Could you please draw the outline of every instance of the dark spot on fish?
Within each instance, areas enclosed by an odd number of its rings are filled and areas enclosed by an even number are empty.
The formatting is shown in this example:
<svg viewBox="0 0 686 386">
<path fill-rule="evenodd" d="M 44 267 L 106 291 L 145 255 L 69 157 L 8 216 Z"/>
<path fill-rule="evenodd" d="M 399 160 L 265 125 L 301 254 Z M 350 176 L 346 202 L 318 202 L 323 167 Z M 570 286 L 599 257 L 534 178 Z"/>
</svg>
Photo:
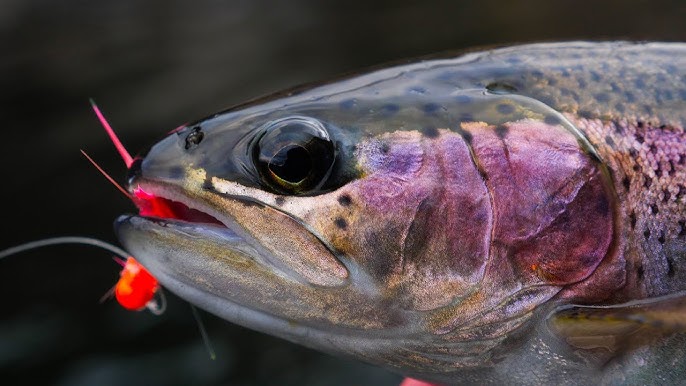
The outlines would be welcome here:
<svg viewBox="0 0 686 386">
<path fill-rule="evenodd" d="M 473 100 L 472 97 L 471 97 L 467 95 L 459 95 L 455 97 L 455 101 L 459 104 L 464 105 L 472 103 Z"/>
<path fill-rule="evenodd" d="M 642 172 L 642 167 L 638 163 L 634 163 L 633 168 L 632 166 L 633 171 L 637 172 L 638 173 Z"/>
<path fill-rule="evenodd" d="M 635 229 L 635 227 L 637 220 L 636 215 L 634 211 L 632 211 L 629 216 L 630 218 L 630 224 L 632 229 Z"/>
<path fill-rule="evenodd" d="M 656 99 L 659 101 L 670 101 L 674 99 L 673 93 L 669 90 L 658 90 L 656 93 Z"/>
<path fill-rule="evenodd" d="M 510 84 L 502 82 L 494 82 L 487 85 L 486 88 L 488 91 L 494 94 L 504 95 L 513 93 L 517 91 L 516 87 Z"/>
<path fill-rule="evenodd" d="M 544 75 L 542 71 L 538 70 L 532 70 L 531 72 L 531 76 L 537 78 L 542 78 Z"/>
<path fill-rule="evenodd" d="M 393 114 L 397 113 L 400 109 L 400 106 L 396 104 L 387 104 L 383 106 L 382 106 L 381 110 L 389 114 Z"/>
<path fill-rule="evenodd" d="M 212 176 L 208 174 L 206 174 L 202 184 L 200 188 L 206 191 L 212 191 L 210 192 L 217 191 L 214 189 L 214 185 L 212 181 Z"/>
<path fill-rule="evenodd" d="M 170 166 L 169 170 L 168 171 L 169 177 L 172 179 L 180 179 L 184 176 L 184 172 L 185 173 L 183 168 L 178 166 Z"/>
<path fill-rule="evenodd" d="M 425 137 L 430 138 L 436 138 L 439 136 L 439 132 L 437 128 L 435 127 L 425 127 L 422 129 L 422 133 Z"/>
<path fill-rule="evenodd" d="M 666 258 L 668 269 L 667 273 L 668 277 L 672 277 L 676 274 L 675 273 L 674 265 L 670 256 L 666 256 Z"/>
<path fill-rule="evenodd" d="M 650 229 L 645 229 L 647 230 L 644 230 L 643 234 L 645 239 L 648 240 L 650 237 L 651 233 Z"/>
<path fill-rule="evenodd" d="M 499 126 L 495 127 L 495 132 L 497 136 L 501 139 L 505 138 L 507 135 L 509 131 L 509 129 L 507 126 L 503 125 L 497 125 Z"/>
<path fill-rule="evenodd" d="M 605 141 L 609 147 L 610 146 L 611 148 L 615 148 L 616 145 L 613 139 L 609 135 L 605 137 Z"/>
<path fill-rule="evenodd" d="M 437 111 L 441 109 L 441 105 L 434 103 L 428 103 L 423 106 L 423 111 L 427 114 L 433 114 L 437 112 Z"/>
<path fill-rule="evenodd" d="M 539 96 L 538 99 L 540 102 L 546 105 L 550 106 L 554 106 L 556 103 L 555 99 L 551 97 L 545 96 Z"/>
<path fill-rule="evenodd" d="M 643 110 L 647 115 L 652 115 L 652 110 L 653 112 L 652 106 L 648 105 L 649 104 L 645 104 L 641 106 Z"/>
<path fill-rule="evenodd" d="M 656 154 L 657 154 L 658 150 L 657 146 L 655 144 L 651 144 L 649 150 L 651 153 Z"/>
<path fill-rule="evenodd" d="M 625 93 L 625 100 L 626 98 L 627 102 L 632 103 L 636 102 L 636 98 L 634 94 L 632 92 L 628 91 L 626 92 Z"/>
<path fill-rule="evenodd" d="M 567 69 L 563 69 L 560 74 L 562 77 L 566 77 L 567 78 L 571 76 L 571 74 Z"/>
<path fill-rule="evenodd" d="M 682 220 L 680 220 L 679 222 L 678 220 L 679 230 L 678 236 L 680 236 L 682 237 L 686 235 L 686 221 Z"/>
<path fill-rule="evenodd" d="M 686 157 L 683 156 L 679 154 L 678 156 L 677 163 L 677 164 L 682 165 L 684 165 L 686 158 Z"/>
<path fill-rule="evenodd" d="M 627 192 L 630 188 L 630 180 L 628 176 L 625 176 L 622 180 L 622 184 Z"/>
<path fill-rule="evenodd" d="M 686 193 L 686 188 L 684 188 L 684 186 L 679 184 L 678 187 L 678 191 L 676 196 L 676 200 L 680 200 Z"/>
<path fill-rule="evenodd" d="M 610 98 L 610 96 L 606 93 L 599 93 L 594 96 L 596 100 L 597 101 L 601 103 L 605 103 L 609 102 Z"/>
<path fill-rule="evenodd" d="M 664 244 L 665 242 L 665 236 L 664 231 L 660 231 L 660 234 L 658 238 L 658 242 L 661 244 Z"/>
<path fill-rule="evenodd" d="M 383 154 L 387 154 L 390 150 L 390 146 L 388 143 L 384 142 L 380 144 L 380 150 Z"/>
<path fill-rule="evenodd" d="M 633 157 L 631 158 L 636 159 L 638 155 L 638 151 L 634 149 L 629 149 L 629 153 L 630 157 Z"/>
<path fill-rule="evenodd" d="M 648 175 L 644 174 L 644 186 L 646 189 L 650 188 L 652 184 L 652 180 Z"/>
<path fill-rule="evenodd" d="M 624 134 L 624 129 L 620 123 L 618 122 L 613 122 L 613 123 L 615 127 L 615 134 L 617 134 L 621 136 Z"/>
<path fill-rule="evenodd" d="M 668 172 L 669 176 L 673 176 L 676 172 L 676 169 L 673 161 L 671 160 L 668 161 L 670 168 Z"/>
<path fill-rule="evenodd" d="M 357 103 L 356 99 L 346 99 L 348 100 L 341 101 L 339 105 L 342 110 L 349 110 L 355 107 Z"/>
<path fill-rule="evenodd" d="M 472 141 L 473 137 L 471 133 L 462 129 L 461 127 L 458 127 L 456 130 L 457 133 L 462 136 L 462 137 L 468 145 L 470 145 Z"/>
<path fill-rule="evenodd" d="M 344 219 L 340 217 L 337 217 L 334 222 L 337 228 L 342 229 L 344 229 L 343 230 L 347 228 L 347 221 Z"/>
<path fill-rule="evenodd" d="M 581 118 L 590 119 L 594 118 L 593 117 L 593 115 L 590 111 L 586 110 L 580 110 L 579 109 L 578 114 Z"/>
<path fill-rule="evenodd" d="M 547 81 L 549 86 L 553 86 L 553 87 L 557 85 L 558 83 L 557 79 L 553 78 L 548 78 Z"/>
<path fill-rule="evenodd" d="M 669 201 L 671 197 L 671 193 L 666 189 L 664 189 L 663 192 L 663 202 L 667 202 Z"/>
<path fill-rule="evenodd" d="M 657 74 L 656 79 L 659 82 L 666 82 L 666 78 L 664 74 Z"/>
<path fill-rule="evenodd" d="M 502 104 L 498 104 L 496 107 L 496 110 L 501 114 L 508 115 L 506 114 L 511 114 L 514 112 L 514 108 L 511 104 L 507 104 L 503 103 Z"/>
<path fill-rule="evenodd" d="M 470 113 L 462 113 L 459 117 L 458 119 L 462 122 L 473 122 L 474 120 L 474 118 L 472 114 Z"/>
<path fill-rule="evenodd" d="M 281 196 L 277 196 L 275 199 L 275 201 L 276 205 L 281 206 L 285 203 L 285 198 Z"/>
<path fill-rule="evenodd" d="M 645 88 L 647 86 L 642 78 L 637 78 L 634 82 L 634 86 L 638 89 L 640 90 Z"/>
<path fill-rule="evenodd" d="M 615 106 L 615 110 L 616 110 L 621 113 L 624 113 L 625 111 L 625 106 L 621 103 L 616 103 Z"/>
<path fill-rule="evenodd" d="M 634 135 L 637 142 L 641 144 L 643 144 L 645 140 L 643 134 L 636 133 L 635 135 Z"/>
<path fill-rule="evenodd" d="M 585 79 L 583 78 L 577 78 L 578 86 L 581 89 L 585 89 L 587 87 L 587 83 Z"/>
<path fill-rule="evenodd" d="M 351 205 L 352 201 L 351 197 L 347 194 L 343 194 L 339 196 L 338 199 L 339 204 L 346 207 Z"/>
<path fill-rule="evenodd" d="M 642 280 L 644 276 L 644 268 L 639 262 L 639 266 L 638 266 L 636 271 L 638 280 Z"/>
<path fill-rule="evenodd" d="M 551 126 L 560 124 L 560 120 L 557 116 L 553 115 L 546 115 L 544 118 L 544 123 Z"/>
<path fill-rule="evenodd" d="M 641 129 L 644 128 L 644 122 L 642 121 L 637 121 L 636 126 L 637 124 L 637 127 Z"/>
<path fill-rule="evenodd" d="M 594 71 L 592 71 L 590 72 L 591 80 L 595 82 L 599 82 L 601 78 L 600 74 Z"/>
</svg>

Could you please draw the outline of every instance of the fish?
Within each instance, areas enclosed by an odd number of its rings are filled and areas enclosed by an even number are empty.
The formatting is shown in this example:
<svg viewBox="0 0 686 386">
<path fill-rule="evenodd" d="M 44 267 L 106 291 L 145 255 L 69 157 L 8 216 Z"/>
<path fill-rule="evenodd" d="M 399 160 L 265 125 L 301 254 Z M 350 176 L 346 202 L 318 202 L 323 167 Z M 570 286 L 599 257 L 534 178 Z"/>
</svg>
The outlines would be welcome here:
<svg viewBox="0 0 686 386">
<path fill-rule="evenodd" d="M 622 384 L 683 382 L 686 365 L 686 43 L 568 42 L 532 44 L 470 52 L 456 57 L 421 60 L 259 98 L 178 128 L 131 161 L 126 184 L 143 214 L 123 214 L 114 224 L 121 244 L 168 290 L 197 306 L 231 322 L 319 350 L 372 363 L 408 377 L 439 384 Z"/>
</svg>

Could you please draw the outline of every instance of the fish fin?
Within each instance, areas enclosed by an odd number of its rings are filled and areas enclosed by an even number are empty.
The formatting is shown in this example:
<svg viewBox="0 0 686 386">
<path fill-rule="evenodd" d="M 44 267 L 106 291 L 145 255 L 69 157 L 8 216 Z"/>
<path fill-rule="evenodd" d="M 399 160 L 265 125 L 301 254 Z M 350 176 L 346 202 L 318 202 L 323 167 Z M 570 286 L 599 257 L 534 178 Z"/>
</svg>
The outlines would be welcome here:
<svg viewBox="0 0 686 386">
<path fill-rule="evenodd" d="M 658 339 L 679 333 L 686 333 L 686 291 L 668 295 L 615 305 L 605 306 L 571 305 L 558 308 L 551 313 L 548 318 L 548 325 L 551 330 L 573 347 L 579 349 L 606 349 L 613 353 L 629 351 L 638 347 L 650 344 Z"/>
</svg>

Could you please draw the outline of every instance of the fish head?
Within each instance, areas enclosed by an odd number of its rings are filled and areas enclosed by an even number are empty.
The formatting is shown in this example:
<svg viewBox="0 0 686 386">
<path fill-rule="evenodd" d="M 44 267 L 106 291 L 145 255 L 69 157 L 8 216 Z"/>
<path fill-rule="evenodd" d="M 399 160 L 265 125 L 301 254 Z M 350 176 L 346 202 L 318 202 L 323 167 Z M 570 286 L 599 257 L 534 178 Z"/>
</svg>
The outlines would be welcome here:
<svg viewBox="0 0 686 386">
<path fill-rule="evenodd" d="M 233 322 L 329 352 L 345 354 L 412 374 L 425 374 L 492 364 L 512 335 L 521 332 L 539 308 L 565 288 L 586 281 L 611 251 L 614 230 L 612 192 L 601 164 L 590 147 L 563 116 L 541 103 L 521 96 L 490 94 L 478 89 L 447 93 L 441 100 L 406 85 L 401 88 L 356 79 L 333 90 L 327 87 L 240 107 L 188 125 L 168 135 L 135 162 L 130 171 L 129 188 L 138 198 L 141 214 L 121 217 L 115 226 L 122 244 L 167 288 L 196 305 Z"/>
</svg>

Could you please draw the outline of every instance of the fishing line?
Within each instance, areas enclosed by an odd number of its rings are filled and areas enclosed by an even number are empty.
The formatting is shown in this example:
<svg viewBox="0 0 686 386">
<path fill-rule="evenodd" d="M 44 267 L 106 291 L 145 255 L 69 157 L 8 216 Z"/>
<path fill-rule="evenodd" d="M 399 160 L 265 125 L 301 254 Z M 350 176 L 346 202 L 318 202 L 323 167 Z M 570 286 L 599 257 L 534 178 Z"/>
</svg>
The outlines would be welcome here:
<svg viewBox="0 0 686 386">
<path fill-rule="evenodd" d="M 189 303 L 193 316 L 197 322 L 200 333 L 203 341 L 208 351 L 211 360 L 216 360 L 216 354 L 211 344 L 209 337 L 207 333 L 200 315 L 197 309 L 193 304 Z"/>
<path fill-rule="evenodd" d="M 114 245 L 98 239 L 88 237 L 72 236 L 66 236 L 64 237 L 55 237 L 29 242 L 5 249 L 5 250 L 0 251 L 0 259 L 13 255 L 29 251 L 35 249 L 51 246 L 68 244 L 87 245 L 92 246 L 106 250 L 124 259 L 128 258 L 129 254 L 122 249 Z"/>
</svg>

